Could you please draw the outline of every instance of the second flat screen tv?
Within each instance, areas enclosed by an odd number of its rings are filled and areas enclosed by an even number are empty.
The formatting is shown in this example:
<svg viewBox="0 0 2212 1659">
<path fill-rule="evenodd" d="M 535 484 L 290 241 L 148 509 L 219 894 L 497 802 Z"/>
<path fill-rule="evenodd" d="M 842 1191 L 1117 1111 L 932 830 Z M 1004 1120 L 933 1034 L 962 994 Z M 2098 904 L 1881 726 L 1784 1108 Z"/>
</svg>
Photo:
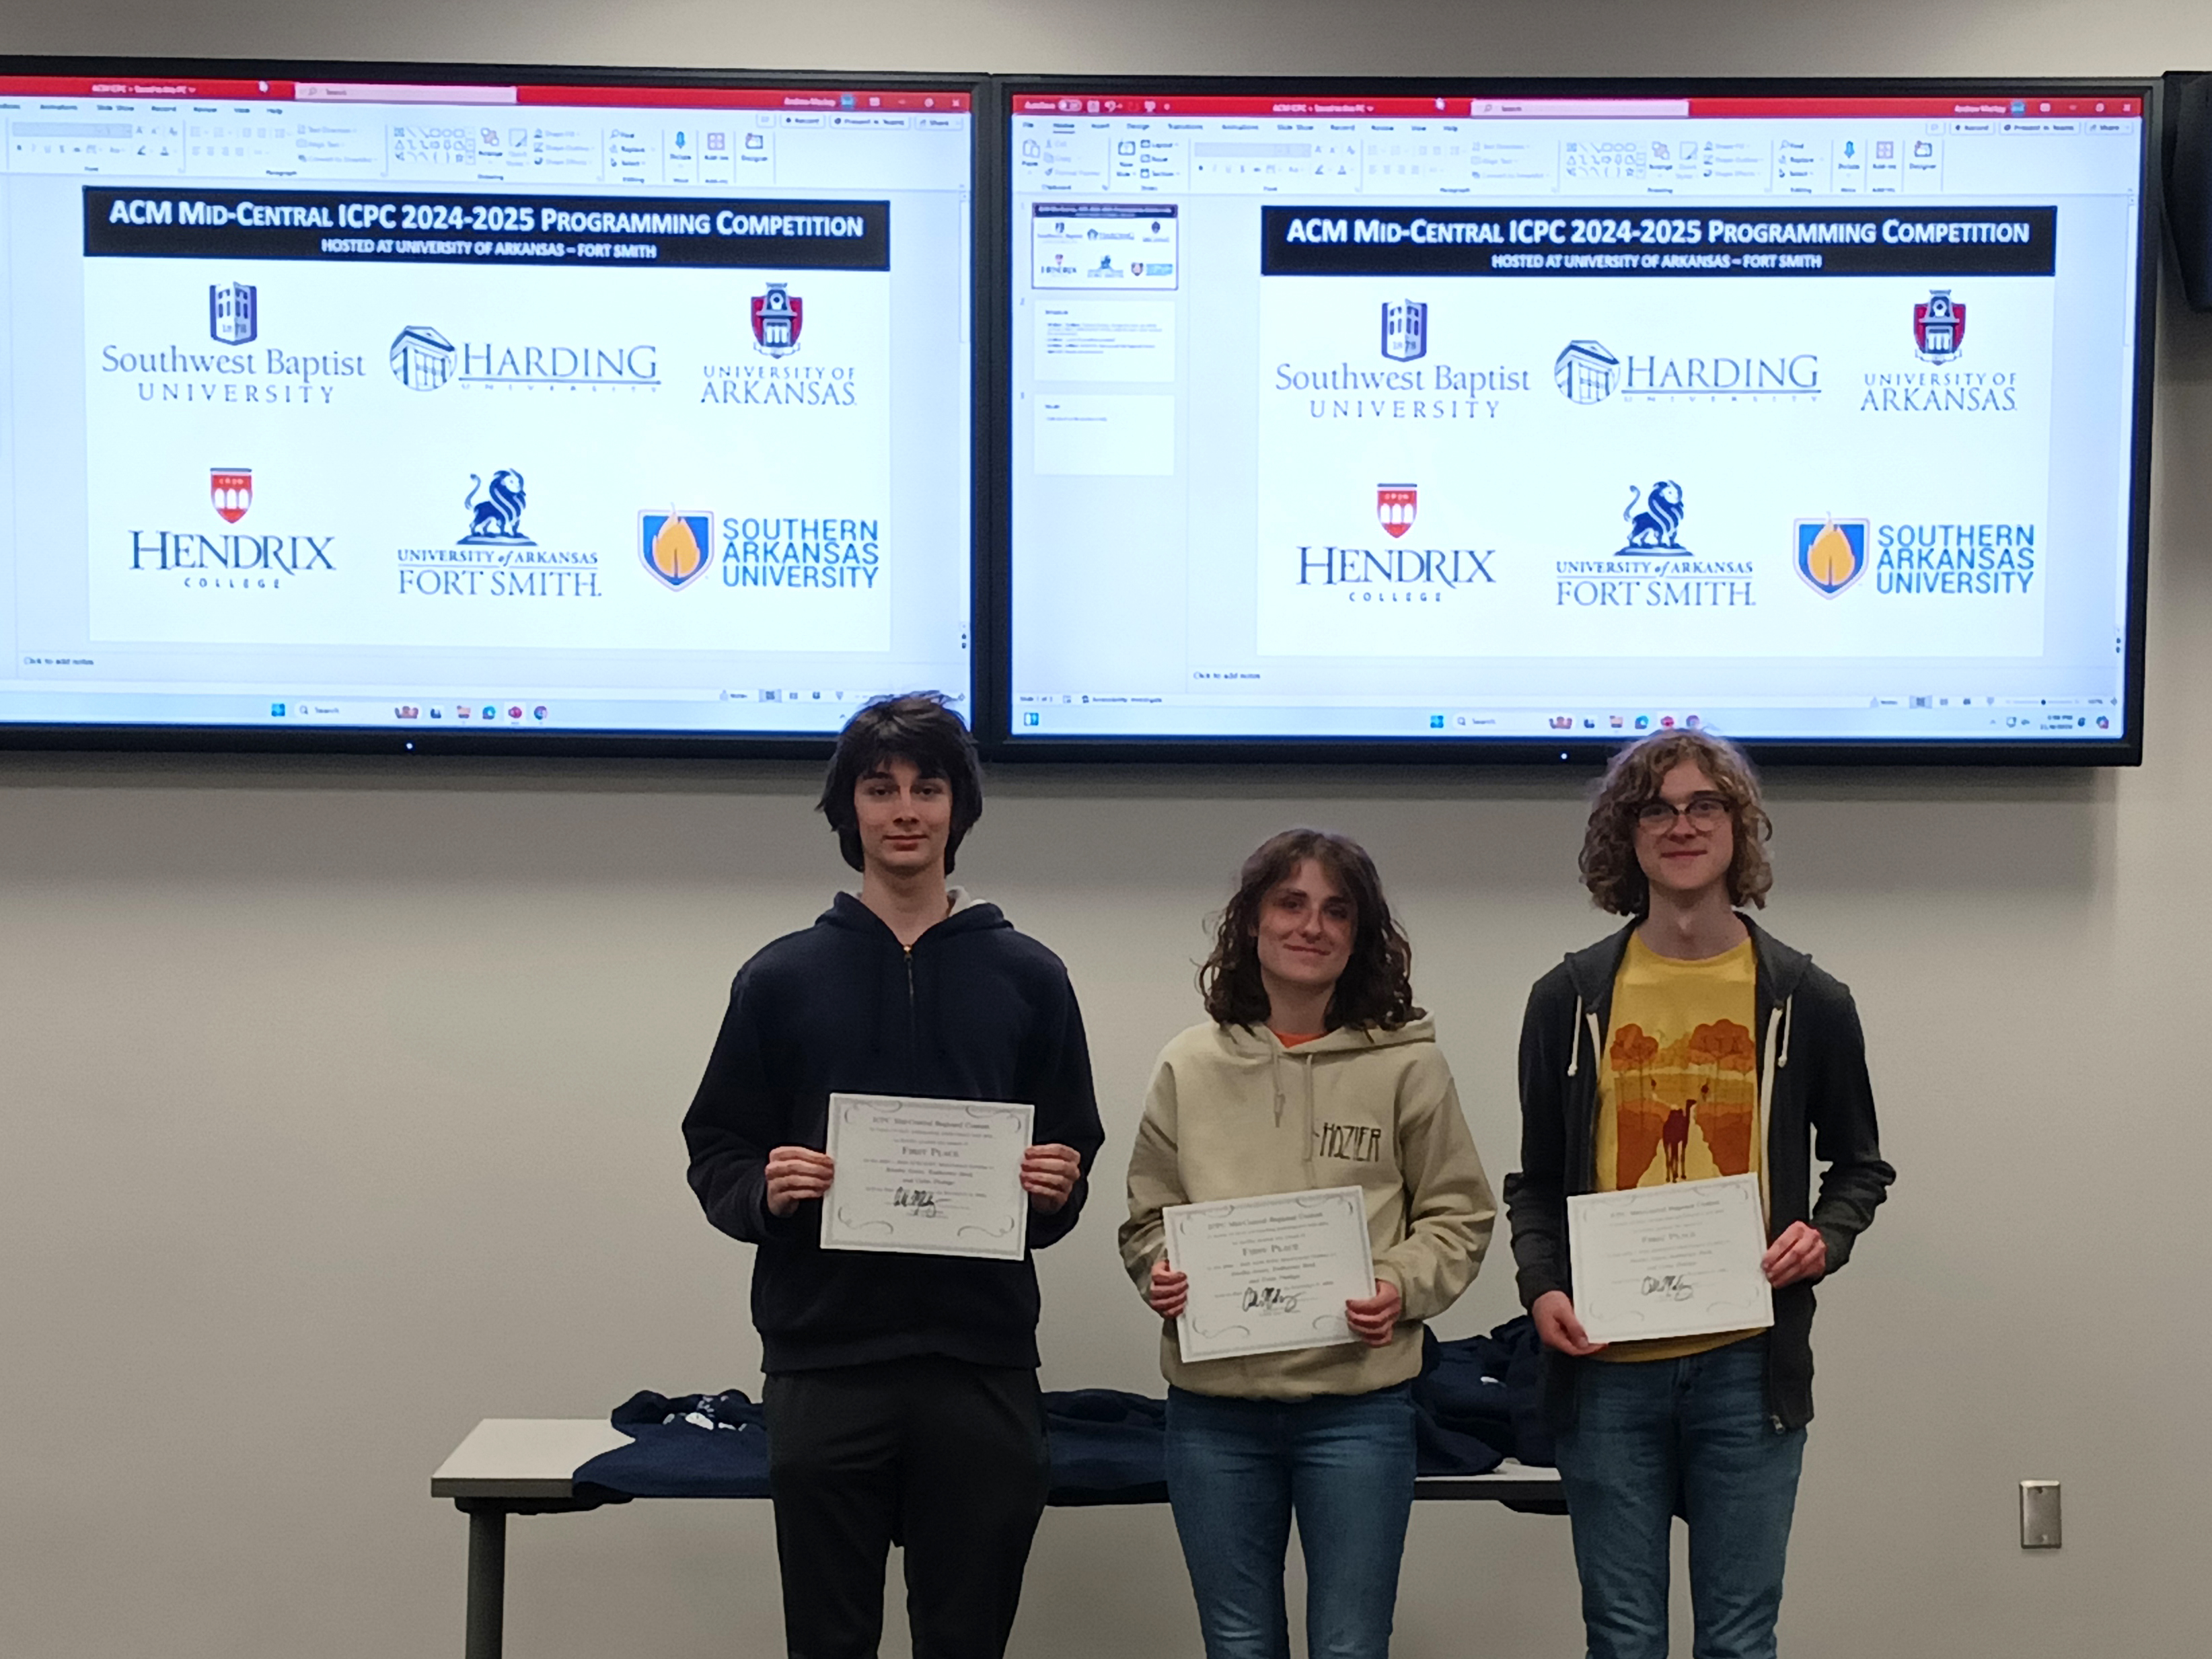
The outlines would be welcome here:
<svg viewBox="0 0 2212 1659">
<path fill-rule="evenodd" d="M 2147 424 L 2145 87 L 1739 84 L 1528 88 L 1121 82 L 1014 83 L 1007 100 L 1010 536 L 1008 740 L 1043 753 L 1274 749 L 1545 754 L 1693 725 L 1744 738 L 1771 755 L 2137 759 Z"/>
</svg>

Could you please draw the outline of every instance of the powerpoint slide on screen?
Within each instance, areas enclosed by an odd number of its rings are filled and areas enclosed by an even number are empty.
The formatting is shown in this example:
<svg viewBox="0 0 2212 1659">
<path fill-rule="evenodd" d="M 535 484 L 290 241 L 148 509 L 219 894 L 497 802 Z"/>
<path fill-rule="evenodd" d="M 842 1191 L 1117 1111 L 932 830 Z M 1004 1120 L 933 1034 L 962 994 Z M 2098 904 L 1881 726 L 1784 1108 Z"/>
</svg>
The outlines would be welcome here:
<svg viewBox="0 0 2212 1659">
<path fill-rule="evenodd" d="M 2144 120 L 2140 99 L 1856 98 L 1504 100 L 1131 94 L 1015 90 L 1010 100 L 1013 738 L 1619 738 L 1680 723 L 1762 739 L 1964 742 L 2124 738 Z"/>
<path fill-rule="evenodd" d="M 971 100 L 964 93 L 674 87 L 432 87 L 266 82 L 143 87 L 0 81 L 9 328 L 4 347 L 14 498 L 0 614 L 15 665 L 0 676 L 0 719 L 15 722 L 817 733 L 835 730 L 867 696 L 929 684 L 964 701 L 969 684 Z"/>
</svg>

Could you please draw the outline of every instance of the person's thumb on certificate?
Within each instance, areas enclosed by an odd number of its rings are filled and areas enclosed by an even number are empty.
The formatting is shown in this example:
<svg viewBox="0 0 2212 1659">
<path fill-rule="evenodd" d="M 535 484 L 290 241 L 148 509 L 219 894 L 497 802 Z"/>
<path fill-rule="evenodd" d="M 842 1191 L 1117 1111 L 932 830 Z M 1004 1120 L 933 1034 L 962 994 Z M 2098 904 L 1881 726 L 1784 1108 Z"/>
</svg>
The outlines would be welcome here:
<svg viewBox="0 0 2212 1659">
<path fill-rule="evenodd" d="M 1547 1346 L 1574 1357 L 1584 1357 L 1597 1352 L 1607 1345 L 1589 1340 L 1567 1294 L 1553 1290 L 1541 1294 L 1531 1308 L 1531 1316 L 1540 1338 Z"/>
</svg>

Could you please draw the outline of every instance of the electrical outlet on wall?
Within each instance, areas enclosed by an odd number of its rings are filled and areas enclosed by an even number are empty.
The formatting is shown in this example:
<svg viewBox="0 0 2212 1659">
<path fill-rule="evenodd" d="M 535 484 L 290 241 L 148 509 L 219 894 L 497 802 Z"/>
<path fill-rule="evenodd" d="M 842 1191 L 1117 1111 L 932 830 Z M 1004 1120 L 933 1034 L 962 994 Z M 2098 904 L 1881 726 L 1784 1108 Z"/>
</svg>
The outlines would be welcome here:
<svg viewBox="0 0 2212 1659">
<path fill-rule="evenodd" d="M 2024 1480 L 2020 1482 L 2020 1519 L 2021 1547 L 2024 1549 L 2059 1548 L 2062 1542 L 2060 1483 L 2053 1480 Z"/>
</svg>

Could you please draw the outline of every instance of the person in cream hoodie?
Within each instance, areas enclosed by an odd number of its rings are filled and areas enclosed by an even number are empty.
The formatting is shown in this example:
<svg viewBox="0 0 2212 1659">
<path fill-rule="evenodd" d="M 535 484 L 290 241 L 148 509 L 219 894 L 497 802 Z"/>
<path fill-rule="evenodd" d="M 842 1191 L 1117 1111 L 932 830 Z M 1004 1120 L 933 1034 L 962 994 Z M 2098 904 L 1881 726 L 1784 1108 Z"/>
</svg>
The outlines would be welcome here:
<svg viewBox="0 0 2212 1659">
<path fill-rule="evenodd" d="M 1409 943 L 1390 915 L 1372 860 L 1348 838 L 1304 828 L 1273 836 L 1246 860 L 1199 981 L 1208 1019 L 1175 1037 L 1159 1056 L 1128 1170 L 1129 1218 L 1119 1234 L 1125 1267 L 1163 1324 L 1169 1492 L 1196 1598 L 1207 1659 L 1289 1659 L 1283 1578 L 1290 1523 L 1295 1512 L 1307 1570 L 1309 1650 L 1314 1659 L 1385 1659 L 1416 1470 L 1412 1383 L 1421 1366 L 1424 1322 L 1449 1308 L 1474 1279 L 1493 1226 L 1495 1206 L 1431 1022 L 1412 1000 Z M 1374 1295 L 1346 1303 L 1352 1343 L 1186 1364 L 1173 1323 L 1188 1304 L 1188 1279 L 1167 1265 L 1163 1211 L 1172 1205 L 1342 1187 L 1363 1190 L 1375 1273 Z"/>
</svg>

